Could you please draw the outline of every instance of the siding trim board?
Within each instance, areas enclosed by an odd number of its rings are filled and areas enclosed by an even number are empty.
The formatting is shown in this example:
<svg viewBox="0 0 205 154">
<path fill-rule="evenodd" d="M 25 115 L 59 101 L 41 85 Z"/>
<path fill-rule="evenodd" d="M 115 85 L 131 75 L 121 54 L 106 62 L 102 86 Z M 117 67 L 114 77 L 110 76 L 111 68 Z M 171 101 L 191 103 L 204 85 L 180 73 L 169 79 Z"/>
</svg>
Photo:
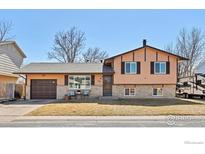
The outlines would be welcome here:
<svg viewBox="0 0 205 154">
<path fill-rule="evenodd" d="M 144 61 L 146 61 L 146 46 L 144 49 Z"/>
<path fill-rule="evenodd" d="M 135 61 L 135 56 L 134 58 L 135 53 L 133 51 L 133 61 Z"/>
<path fill-rule="evenodd" d="M 158 52 L 156 52 L 156 61 L 158 61 Z"/>
</svg>

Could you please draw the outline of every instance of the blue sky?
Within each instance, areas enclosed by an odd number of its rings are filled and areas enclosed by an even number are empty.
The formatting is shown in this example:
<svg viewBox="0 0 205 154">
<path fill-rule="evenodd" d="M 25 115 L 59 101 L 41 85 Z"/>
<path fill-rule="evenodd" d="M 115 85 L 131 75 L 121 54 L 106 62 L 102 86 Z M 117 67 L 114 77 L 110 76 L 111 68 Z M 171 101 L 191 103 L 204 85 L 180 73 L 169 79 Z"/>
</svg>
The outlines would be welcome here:
<svg viewBox="0 0 205 154">
<path fill-rule="evenodd" d="M 25 64 L 32 62 L 49 61 L 47 57 L 47 52 L 50 51 L 53 43 L 55 33 L 59 31 L 68 29 L 74 26 L 78 27 L 80 30 L 85 32 L 86 38 L 86 45 L 84 51 L 89 47 L 99 47 L 108 52 L 110 56 L 132 49 L 136 48 L 142 45 L 142 39 L 147 39 L 148 44 L 163 49 L 168 44 L 175 41 L 179 30 L 184 27 L 190 29 L 194 26 L 200 28 L 205 31 L 205 10 L 0 10 L 0 20 L 11 20 L 14 25 L 11 35 L 15 35 L 15 39 L 27 56 L 25 60 Z"/>
</svg>

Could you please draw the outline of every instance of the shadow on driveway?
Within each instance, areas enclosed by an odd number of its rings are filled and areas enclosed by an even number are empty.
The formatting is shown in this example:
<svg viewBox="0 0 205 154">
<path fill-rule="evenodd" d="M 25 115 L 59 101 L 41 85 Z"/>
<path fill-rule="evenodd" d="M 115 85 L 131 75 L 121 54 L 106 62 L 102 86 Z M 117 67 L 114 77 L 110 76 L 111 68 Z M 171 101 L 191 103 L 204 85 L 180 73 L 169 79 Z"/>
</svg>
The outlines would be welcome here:
<svg viewBox="0 0 205 154">
<path fill-rule="evenodd" d="M 50 104 L 56 102 L 57 102 L 57 100 L 43 99 L 34 100 L 36 99 L 32 100 L 20 100 L 10 101 L 2 103 L 0 104 L 7 105 L 30 105 L 28 104 L 35 105 L 39 105 Z"/>
</svg>

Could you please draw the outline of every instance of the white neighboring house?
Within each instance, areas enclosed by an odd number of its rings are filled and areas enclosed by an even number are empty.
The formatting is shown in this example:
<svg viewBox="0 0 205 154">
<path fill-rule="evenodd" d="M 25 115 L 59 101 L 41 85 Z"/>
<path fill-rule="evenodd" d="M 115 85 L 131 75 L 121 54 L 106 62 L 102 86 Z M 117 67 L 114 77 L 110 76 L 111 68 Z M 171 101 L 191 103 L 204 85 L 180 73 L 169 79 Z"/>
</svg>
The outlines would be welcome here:
<svg viewBox="0 0 205 154">
<path fill-rule="evenodd" d="M 23 62 L 23 59 L 27 57 L 26 56 L 22 50 L 17 44 L 15 41 L 2 41 L 4 42 L 0 42 L 0 99 L 9 99 L 14 98 L 14 85 L 18 82 L 16 81 L 21 80 L 19 76 L 20 75 L 13 74 L 13 72 L 15 72 L 19 70 Z"/>
</svg>

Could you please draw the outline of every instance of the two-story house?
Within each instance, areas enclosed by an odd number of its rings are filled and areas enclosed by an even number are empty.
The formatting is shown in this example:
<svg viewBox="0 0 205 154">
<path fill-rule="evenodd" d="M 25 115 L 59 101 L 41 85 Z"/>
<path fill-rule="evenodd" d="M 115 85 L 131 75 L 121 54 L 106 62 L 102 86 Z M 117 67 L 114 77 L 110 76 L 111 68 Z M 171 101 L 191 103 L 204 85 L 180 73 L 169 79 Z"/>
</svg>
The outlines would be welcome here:
<svg viewBox="0 0 205 154">
<path fill-rule="evenodd" d="M 19 71 L 20 68 L 23 62 L 23 59 L 27 57 L 25 55 L 24 53 L 20 47 L 19 47 L 15 41 L 4 41 L 0 42 L 0 98 L 13 98 L 14 96 L 14 85 L 17 81 L 19 79 L 19 75 L 15 74 L 12 73 L 18 71 Z"/>
<path fill-rule="evenodd" d="M 70 91 L 79 91 L 77 92 L 89 91 L 89 97 L 112 96 L 123 98 L 143 98 L 164 97 L 168 98 L 175 97 L 177 78 L 177 73 L 178 63 L 183 60 L 188 60 L 185 58 L 160 49 L 155 48 L 146 44 L 146 40 L 143 40 L 143 46 L 139 48 L 131 50 L 104 60 L 104 62 L 99 64 L 77 63 L 70 63 L 66 64 L 58 63 L 32 63 L 19 70 L 16 74 L 24 74 L 27 76 L 26 89 L 26 99 L 36 99 L 45 98 L 62 99 Z"/>
</svg>

